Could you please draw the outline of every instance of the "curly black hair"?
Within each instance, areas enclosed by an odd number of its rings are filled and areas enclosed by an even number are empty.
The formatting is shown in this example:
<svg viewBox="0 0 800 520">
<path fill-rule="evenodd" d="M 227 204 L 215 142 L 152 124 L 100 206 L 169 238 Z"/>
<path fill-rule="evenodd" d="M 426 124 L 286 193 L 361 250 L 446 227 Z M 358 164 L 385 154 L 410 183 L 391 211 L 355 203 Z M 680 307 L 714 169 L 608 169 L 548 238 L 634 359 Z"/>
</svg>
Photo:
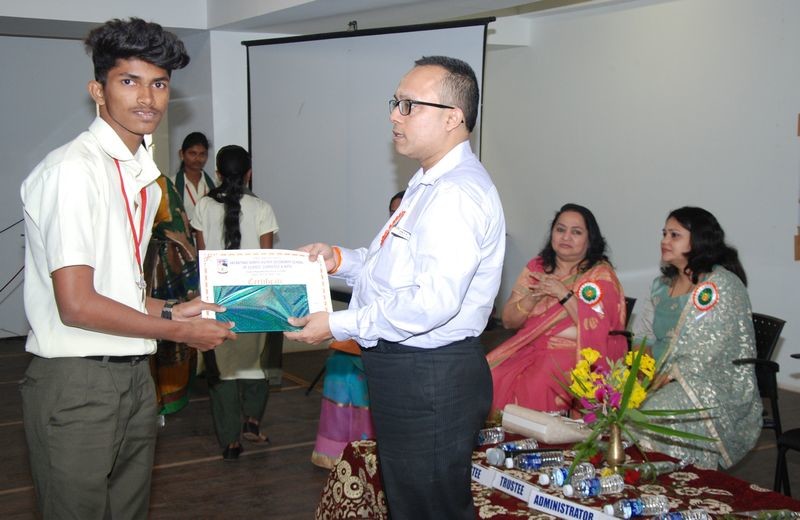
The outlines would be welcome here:
<svg viewBox="0 0 800 520">
<path fill-rule="evenodd" d="M 547 273 L 554 273 L 556 266 L 556 253 L 552 246 L 552 236 L 553 230 L 561 214 L 569 211 L 578 213 L 583 217 L 588 236 L 588 246 L 585 258 L 580 263 L 578 267 L 578 272 L 585 272 L 601 261 L 610 262 L 606 254 L 607 245 L 605 240 L 600 231 L 599 226 L 592 212 L 587 207 L 572 203 L 567 203 L 560 208 L 550 225 L 550 231 L 547 238 L 547 242 L 539 254 L 543 262 L 544 271 Z"/>
<path fill-rule="evenodd" d="M 690 232 L 690 251 L 686 253 L 687 263 L 684 272 L 690 275 L 692 283 L 697 283 L 700 275 L 711 272 L 714 266 L 719 265 L 738 276 L 746 287 L 747 281 L 745 271 L 739 259 L 737 250 L 725 243 L 725 234 L 715 216 L 703 208 L 686 206 L 671 211 L 666 220 L 674 218 L 679 224 Z M 678 275 L 678 269 L 669 263 L 661 267 L 662 274 L 671 279 Z"/>
<path fill-rule="evenodd" d="M 113 19 L 94 29 L 89 33 L 84 42 L 87 50 L 92 56 L 95 80 L 104 85 L 110 69 L 114 67 L 119 59 L 139 59 L 164 69 L 168 72 L 185 67 L 190 59 L 183 43 L 176 35 L 163 29 L 159 24 L 133 17 L 128 20 Z"/>
</svg>

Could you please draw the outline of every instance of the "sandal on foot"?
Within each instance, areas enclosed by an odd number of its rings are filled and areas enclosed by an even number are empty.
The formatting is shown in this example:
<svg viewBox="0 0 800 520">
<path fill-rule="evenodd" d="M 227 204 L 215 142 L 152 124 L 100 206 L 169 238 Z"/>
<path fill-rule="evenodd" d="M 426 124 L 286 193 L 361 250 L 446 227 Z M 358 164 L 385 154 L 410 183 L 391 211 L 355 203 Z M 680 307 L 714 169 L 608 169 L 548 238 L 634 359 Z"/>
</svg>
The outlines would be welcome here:
<svg viewBox="0 0 800 520">
<path fill-rule="evenodd" d="M 268 437 L 259 431 L 259 424 L 248 421 L 243 422 L 242 434 L 243 438 L 251 442 L 256 443 L 268 443 L 270 442 Z"/>
<path fill-rule="evenodd" d="M 230 461 L 237 460 L 239 456 L 243 451 L 242 445 L 237 444 L 234 446 L 229 446 L 224 449 L 223 454 L 223 461 Z"/>
</svg>

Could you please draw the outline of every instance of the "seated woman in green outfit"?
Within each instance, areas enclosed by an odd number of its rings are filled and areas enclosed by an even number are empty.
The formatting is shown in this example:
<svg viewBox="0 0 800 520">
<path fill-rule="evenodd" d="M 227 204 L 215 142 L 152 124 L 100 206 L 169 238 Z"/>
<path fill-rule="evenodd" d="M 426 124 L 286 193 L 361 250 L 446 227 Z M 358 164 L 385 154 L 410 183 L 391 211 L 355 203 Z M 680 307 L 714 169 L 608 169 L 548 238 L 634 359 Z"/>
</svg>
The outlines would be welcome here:
<svg viewBox="0 0 800 520">
<path fill-rule="evenodd" d="M 725 243 L 725 234 L 715 217 L 703 208 L 683 207 L 671 212 L 666 221 L 661 242 L 662 275 L 654 280 L 649 298 L 633 329 L 638 342 L 645 338 L 661 368 L 650 395 L 642 409 L 676 409 L 709 408 L 695 419 L 684 419 L 668 426 L 716 439 L 715 442 L 676 440 L 652 434 L 639 439 L 641 447 L 681 458 L 691 458 L 696 466 L 704 468 L 727 468 L 739 461 L 754 445 L 761 431 L 762 407 L 752 365 L 734 365 L 732 360 L 756 357 L 751 308 L 746 286 L 746 276 L 735 249 Z"/>
</svg>

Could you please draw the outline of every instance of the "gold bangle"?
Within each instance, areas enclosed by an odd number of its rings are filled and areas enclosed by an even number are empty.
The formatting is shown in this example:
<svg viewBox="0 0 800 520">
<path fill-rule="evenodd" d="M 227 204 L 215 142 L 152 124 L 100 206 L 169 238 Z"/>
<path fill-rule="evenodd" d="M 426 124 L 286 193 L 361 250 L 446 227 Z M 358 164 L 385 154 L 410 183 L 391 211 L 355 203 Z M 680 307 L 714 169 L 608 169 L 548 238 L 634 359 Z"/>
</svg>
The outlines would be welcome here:
<svg viewBox="0 0 800 520">
<path fill-rule="evenodd" d="M 335 261 L 335 265 L 332 269 L 328 271 L 328 274 L 335 274 L 341 266 L 342 260 L 342 256 L 340 248 L 336 246 L 332 246 L 332 250 L 334 254 Z"/>
<path fill-rule="evenodd" d="M 525 316 L 529 316 L 533 309 L 525 311 L 520 305 L 521 298 L 515 302 L 515 303 L 517 310 L 521 313 L 527 315 Z"/>
</svg>

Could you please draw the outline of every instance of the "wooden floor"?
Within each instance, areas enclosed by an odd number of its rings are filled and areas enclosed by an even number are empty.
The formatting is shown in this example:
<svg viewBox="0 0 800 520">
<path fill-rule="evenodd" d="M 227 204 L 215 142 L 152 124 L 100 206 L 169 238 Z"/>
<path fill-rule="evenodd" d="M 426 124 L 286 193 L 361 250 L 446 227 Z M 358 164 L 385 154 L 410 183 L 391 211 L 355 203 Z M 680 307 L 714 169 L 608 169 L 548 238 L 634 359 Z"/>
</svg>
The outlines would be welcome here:
<svg viewBox="0 0 800 520">
<path fill-rule="evenodd" d="M 272 388 L 263 423 L 272 442 L 270 446 L 244 443 L 245 451 L 237 462 L 223 462 L 213 431 L 207 390 L 201 378 L 195 386 L 191 403 L 181 411 L 166 418 L 166 426 L 160 430 L 156 452 L 150 515 L 152 519 L 212 519 L 263 518 L 283 520 L 307 520 L 312 518 L 328 472 L 311 464 L 310 457 L 315 438 L 321 397 L 319 385 L 306 397 L 306 388 L 322 366 L 328 351 L 285 353 L 281 388 Z M 30 358 L 24 351 L 23 341 L 19 339 L 0 339 L 0 457 L 0 519 L 33 519 L 37 517 L 27 458 L 27 450 L 23 429 L 18 385 Z M 765 431 L 755 449 L 739 464 L 730 471 L 733 475 L 766 488 L 771 488 L 775 461 L 775 440 L 771 431 Z M 784 427 L 800 427 L 800 395 L 784 392 L 780 398 Z M 789 469 L 796 498 L 800 495 L 800 453 L 789 453 Z M 508 335 L 504 330 L 484 334 L 484 343 L 491 348 Z"/>
</svg>

